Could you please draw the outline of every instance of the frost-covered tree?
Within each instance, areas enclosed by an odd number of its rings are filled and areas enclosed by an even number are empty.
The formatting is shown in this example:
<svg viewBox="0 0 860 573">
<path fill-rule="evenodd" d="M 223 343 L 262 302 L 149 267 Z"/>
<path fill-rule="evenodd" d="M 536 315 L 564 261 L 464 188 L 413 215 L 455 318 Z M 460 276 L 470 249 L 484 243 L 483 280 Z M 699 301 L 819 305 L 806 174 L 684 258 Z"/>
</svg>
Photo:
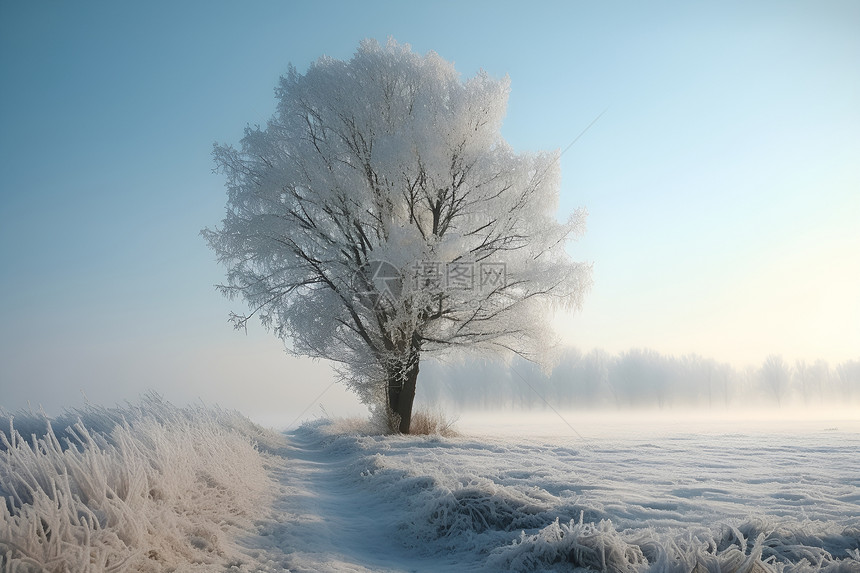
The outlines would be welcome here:
<svg viewBox="0 0 860 573">
<path fill-rule="evenodd" d="M 231 316 L 239 329 L 255 314 L 284 341 L 290 353 L 336 361 L 344 381 L 372 408 L 386 415 L 391 429 L 408 433 L 421 355 L 465 347 L 511 351 L 534 360 L 546 346 L 548 334 L 545 312 L 552 307 L 578 307 L 590 283 L 590 266 L 572 261 L 564 247 L 583 230 L 585 213 L 579 209 L 563 224 L 556 219 L 559 184 L 559 153 L 516 154 L 499 133 L 509 92 L 509 79 L 493 79 L 483 72 L 463 82 L 452 64 L 432 52 L 422 56 L 391 40 L 386 46 L 365 40 L 350 61 L 321 57 L 302 75 L 292 67 L 277 86 L 277 112 L 264 128 L 248 127 L 239 148 L 216 145 L 214 155 L 228 189 L 227 214 L 220 227 L 202 232 L 228 271 L 223 293 L 247 300 L 250 313 Z"/>
</svg>

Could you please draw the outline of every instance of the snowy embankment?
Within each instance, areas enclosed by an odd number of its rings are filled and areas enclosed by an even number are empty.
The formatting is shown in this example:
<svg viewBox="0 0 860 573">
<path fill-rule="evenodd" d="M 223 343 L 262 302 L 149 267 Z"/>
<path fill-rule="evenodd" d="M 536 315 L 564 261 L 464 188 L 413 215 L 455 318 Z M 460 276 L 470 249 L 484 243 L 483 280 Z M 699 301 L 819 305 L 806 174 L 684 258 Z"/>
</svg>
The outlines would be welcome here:
<svg viewBox="0 0 860 573">
<path fill-rule="evenodd" d="M 236 413 L 198 408 L 176 408 L 154 398 L 139 406 L 112 410 L 93 408 L 80 413 L 82 422 L 65 431 L 76 419 L 55 420 L 51 431 L 38 418 L 16 417 L 15 430 L 36 439 L 8 438 L 0 444 L 0 544 L 0 571 L 341 571 L 464 571 L 759 572 L 860 572 L 860 428 L 824 425 L 780 433 L 738 430 L 653 433 L 612 432 L 589 438 L 520 431 L 503 437 L 498 427 L 484 436 L 474 426 L 457 438 L 363 435 L 360 423 L 316 421 L 283 436 L 261 430 Z"/>
<path fill-rule="evenodd" d="M 266 461 L 254 443 L 276 446 L 284 441 L 282 436 L 264 431 L 234 412 L 202 408 L 177 408 L 152 395 L 135 406 L 113 409 L 89 407 L 51 421 L 37 415 L 19 414 L 13 417 L 0 411 L 0 552 L 0 572 L 209 571 L 243 563 L 245 559 L 238 542 L 252 526 L 254 520 L 265 514 L 276 492 Z"/>
</svg>

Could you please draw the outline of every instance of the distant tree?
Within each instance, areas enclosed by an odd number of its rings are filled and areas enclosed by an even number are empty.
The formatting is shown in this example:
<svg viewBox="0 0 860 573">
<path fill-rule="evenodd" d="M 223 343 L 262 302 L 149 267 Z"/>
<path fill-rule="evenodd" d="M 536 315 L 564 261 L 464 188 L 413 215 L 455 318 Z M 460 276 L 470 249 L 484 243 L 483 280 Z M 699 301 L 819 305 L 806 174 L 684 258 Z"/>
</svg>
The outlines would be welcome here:
<svg viewBox="0 0 860 573">
<path fill-rule="evenodd" d="M 721 363 L 715 367 L 715 374 L 720 386 L 723 397 L 724 407 L 728 409 L 732 391 L 732 387 L 731 386 L 735 381 L 737 374 L 729 364 Z"/>
<path fill-rule="evenodd" d="M 817 397 L 818 401 L 825 401 L 825 390 L 828 390 L 828 397 L 833 398 L 829 393 L 831 389 L 831 369 L 828 363 L 824 360 L 818 359 L 809 368 L 809 376 L 812 380 L 811 384 Z"/>
<path fill-rule="evenodd" d="M 577 375 L 581 368 L 583 356 L 577 348 L 566 348 L 559 362 L 549 376 L 548 385 L 550 391 L 546 397 L 559 407 L 568 408 L 593 402 L 593 394 L 599 390 L 599 386 L 585 380 L 583 376 Z"/>
<path fill-rule="evenodd" d="M 495 80 L 483 72 L 463 83 L 452 65 L 432 52 L 423 57 L 392 41 L 385 46 L 365 40 L 349 62 L 322 57 L 303 76 L 292 67 L 277 87 L 278 111 L 265 127 L 247 127 L 239 149 L 215 145 L 215 161 L 227 180 L 227 214 L 220 227 L 202 232 L 228 271 L 222 293 L 246 300 L 251 312 L 232 316 L 236 328 L 244 328 L 254 314 L 283 341 L 290 353 L 336 361 L 343 381 L 376 411 L 384 413 L 392 431 L 408 432 L 421 355 L 461 348 L 479 348 L 510 352 L 535 360 L 549 340 L 546 313 L 551 307 L 579 307 L 590 282 L 590 267 L 570 260 L 565 244 L 584 230 L 584 211 L 578 210 L 563 224 L 556 220 L 559 185 L 559 153 L 516 154 L 500 135 L 509 89 L 509 79 Z"/>
<path fill-rule="evenodd" d="M 790 371 L 788 367 L 781 356 L 775 355 L 769 355 L 766 359 L 759 373 L 762 384 L 765 390 L 772 395 L 776 400 L 779 408 L 788 391 L 790 379 Z"/>
<path fill-rule="evenodd" d="M 794 387 L 798 390 L 802 397 L 805 404 L 809 404 L 813 393 L 814 379 L 812 373 L 813 367 L 804 360 L 798 358 L 795 362 L 793 370 L 792 380 Z"/>
<path fill-rule="evenodd" d="M 583 358 L 579 372 L 586 382 L 592 384 L 597 389 L 595 396 L 608 396 L 614 406 L 619 410 L 621 406 L 620 397 L 611 382 L 609 374 L 613 358 L 605 351 L 601 349 L 593 349 Z"/>
<path fill-rule="evenodd" d="M 836 368 L 841 397 L 844 402 L 849 402 L 854 398 L 860 396 L 860 360 L 850 360 L 839 364 Z"/>
<path fill-rule="evenodd" d="M 692 405 L 707 402 L 708 408 L 712 408 L 715 390 L 714 385 L 716 362 L 694 354 L 688 354 L 676 359 L 667 359 L 665 368 L 669 379 L 673 383 L 670 389 L 670 396 L 673 396 L 678 403 Z"/>
<path fill-rule="evenodd" d="M 667 405 L 667 400 L 670 383 L 669 360 L 652 350 L 648 349 L 633 349 L 619 355 L 611 364 L 609 373 L 611 384 L 620 394 L 626 397 L 630 406 L 637 407 L 656 405 L 661 408 Z"/>
</svg>

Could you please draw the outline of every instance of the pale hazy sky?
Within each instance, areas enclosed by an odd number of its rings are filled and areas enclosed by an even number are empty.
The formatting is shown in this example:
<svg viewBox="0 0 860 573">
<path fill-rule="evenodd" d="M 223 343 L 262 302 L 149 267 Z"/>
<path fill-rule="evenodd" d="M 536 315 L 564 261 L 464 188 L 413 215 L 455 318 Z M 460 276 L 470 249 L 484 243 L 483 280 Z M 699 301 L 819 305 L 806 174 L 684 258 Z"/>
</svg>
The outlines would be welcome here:
<svg viewBox="0 0 860 573">
<path fill-rule="evenodd" d="M 149 387 L 180 403 L 198 398 L 266 417 L 301 410 L 330 383 L 327 366 L 284 357 L 278 341 L 255 325 L 246 336 L 232 331 L 225 318 L 241 304 L 223 300 L 211 286 L 224 276 L 197 232 L 221 221 L 226 199 L 222 178 L 212 174 L 211 143 L 238 142 L 247 123 L 263 123 L 274 111 L 273 87 L 290 62 L 301 71 L 322 54 L 347 60 L 362 38 L 394 39 L 454 61 L 465 78 L 484 68 L 493 76 L 511 75 L 512 89 L 504 134 L 518 151 L 563 148 L 605 108 L 609 110 L 562 159 L 562 211 L 584 205 L 590 212 L 588 234 L 570 250 L 575 257 L 593 262 L 595 284 L 582 313 L 561 323 L 566 339 L 582 349 L 647 347 L 668 354 L 696 353 L 741 365 L 760 363 L 767 354 L 838 362 L 860 357 L 860 2 L 841 2 L 493 2 L 30 2 L 1 0 L 0 13 L 0 405 L 10 408 L 41 404 L 51 411 L 89 399 L 103 404 L 133 398 Z M 331 408 L 349 408 L 343 392 L 335 388 L 322 401 Z"/>
</svg>

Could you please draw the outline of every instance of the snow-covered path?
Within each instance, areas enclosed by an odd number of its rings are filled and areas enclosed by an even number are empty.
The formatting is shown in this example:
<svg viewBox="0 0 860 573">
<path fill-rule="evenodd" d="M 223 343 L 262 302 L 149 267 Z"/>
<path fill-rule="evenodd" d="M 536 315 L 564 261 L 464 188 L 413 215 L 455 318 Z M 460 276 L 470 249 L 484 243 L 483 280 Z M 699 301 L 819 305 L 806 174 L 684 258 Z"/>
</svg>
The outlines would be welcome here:
<svg viewBox="0 0 860 573">
<path fill-rule="evenodd" d="M 463 564 L 453 563 L 446 556 L 423 553 L 405 548 L 397 521 L 392 517 L 387 504 L 383 507 L 378 499 L 355 487 L 355 475 L 362 470 L 356 467 L 356 457 L 342 450 L 339 455 L 326 446 L 320 434 L 300 429 L 287 434 L 288 444 L 275 455 L 281 458 L 274 472 L 281 485 L 280 496 L 275 503 L 273 519 L 263 526 L 259 537 L 244 541 L 250 552 L 268 571 L 364 573 L 377 572 L 430 572 L 444 570 L 464 570 Z"/>
</svg>

